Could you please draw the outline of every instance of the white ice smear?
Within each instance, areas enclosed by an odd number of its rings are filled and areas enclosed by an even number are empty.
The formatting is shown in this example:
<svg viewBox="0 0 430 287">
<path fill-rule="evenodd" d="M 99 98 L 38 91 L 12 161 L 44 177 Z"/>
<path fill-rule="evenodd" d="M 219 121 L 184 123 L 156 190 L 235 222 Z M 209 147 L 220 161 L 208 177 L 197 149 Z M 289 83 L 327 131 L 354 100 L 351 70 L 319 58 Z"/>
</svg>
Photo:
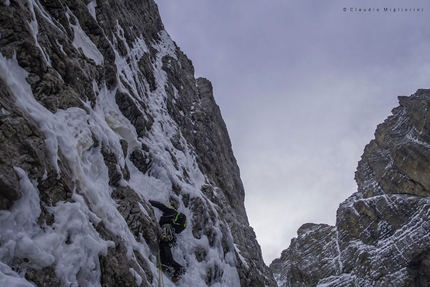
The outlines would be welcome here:
<svg viewBox="0 0 430 287">
<path fill-rule="evenodd" d="M 74 38 L 72 43 L 75 48 L 77 49 L 81 48 L 83 53 L 86 57 L 94 60 L 97 65 L 99 65 L 103 64 L 104 60 L 103 56 L 96 46 L 82 29 L 76 17 L 75 17 L 77 24 L 77 25 L 70 24 L 70 26 L 74 31 Z M 74 17 L 71 11 L 69 11 L 67 15 L 68 18 L 73 17 Z"/>
<path fill-rule="evenodd" d="M 15 171 L 20 179 L 20 187 L 23 197 L 15 202 L 11 209 L 7 211 L 0 211 L 0 243 L 2 247 L 0 251 L 0 282 L 6 282 L 10 284 L 0 284 L 0 286 L 32 286 L 24 281 L 19 275 L 8 270 L 3 264 L 11 263 L 14 258 L 25 259 L 23 266 L 37 269 L 51 265 L 55 267 L 55 273 L 65 286 L 79 286 L 84 283 L 88 286 L 99 286 L 100 270 L 94 267 L 99 265 L 98 256 L 105 253 L 107 249 L 111 244 L 101 239 L 92 225 L 80 203 L 60 203 L 50 209 L 55 218 L 55 223 L 51 226 L 46 225 L 40 226 L 37 222 L 41 212 L 38 191 L 34 183 L 32 183 L 22 169 L 16 167 Z"/>
<path fill-rule="evenodd" d="M 30 86 L 26 80 L 28 73 L 19 66 L 15 55 L 12 59 L 8 60 L 0 54 L 0 78 L 5 82 L 16 98 L 16 105 L 23 110 L 32 116 L 35 121 L 39 123 L 39 127 L 45 135 L 45 143 L 50 151 L 51 163 L 56 169 L 59 174 L 59 169 L 57 161 L 58 159 L 58 142 L 53 129 L 53 124 L 52 113 L 37 102 L 34 98 Z"/>
<path fill-rule="evenodd" d="M 96 13 L 95 9 L 97 5 L 96 1 L 94 0 L 90 2 L 87 6 L 89 12 L 95 20 L 97 20 L 96 17 Z"/>
<path fill-rule="evenodd" d="M 40 50 L 45 61 L 48 66 L 51 66 L 52 64 L 48 54 L 46 52 L 40 45 L 38 41 L 38 32 L 39 34 L 38 28 L 38 24 L 36 14 L 34 10 L 34 1 L 30 0 L 29 1 L 30 9 L 33 15 L 33 18 L 34 20 L 28 23 L 30 29 L 32 33 L 36 45 L 39 49 Z"/>
<path fill-rule="evenodd" d="M 53 224 L 40 226 L 37 221 L 41 213 L 38 187 L 23 170 L 17 168 L 23 197 L 15 203 L 10 211 L 0 211 L 0 286 L 33 286 L 24 279 L 24 275 L 13 272 L 6 265 L 16 258 L 28 258 L 27 267 L 41 268 L 45 266 L 53 267 L 63 286 L 73 287 L 82 286 L 100 286 L 100 267 L 99 256 L 106 254 L 108 248 L 113 247 L 113 243 L 100 238 L 94 227 L 102 221 L 107 230 L 122 240 L 127 247 L 127 256 L 133 259 L 133 252 L 137 252 L 144 258 L 148 258 L 149 267 L 154 275 L 154 285 L 158 282 L 156 257 L 144 241 L 137 242 L 117 208 L 117 203 L 111 198 L 112 188 L 109 184 L 109 173 L 101 151 L 110 152 L 116 156 L 119 169 L 127 167 L 130 172 L 130 180 L 120 179 L 120 185 L 132 187 L 143 199 L 152 199 L 167 203 L 172 193 L 172 183 L 177 184 L 189 197 L 204 197 L 200 189 L 206 180 L 199 168 L 194 152 L 182 135 L 179 128 L 167 111 L 165 87 L 168 79 L 162 68 L 162 58 L 166 55 L 176 58 L 174 44 L 165 31 L 160 34 L 161 41 L 153 47 L 159 51 L 153 64 L 156 89 L 151 92 L 145 79 L 139 78 L 139 61 L 149 50 L 143 39 L 137 39 L 130 47 L 121 35 L 122 28 L 118 26 L 116 41 L 124 41 L 128 54 L 128 58 L 123 57 L 115 50 L 119 85 L 117 89 L 134 99 L 144 100 L 147 106 L 142 115 L 151 114 L 153 125 L 145 138 L 139 138 L 135 128 L 121 112 L 115 98 L 117 90 L 110 90 L 102 83 L 93 82 L 93 91 L 98 96 L 94 106 L 84 102 L 84 108 L 74 107 L 52 113 L 36 101 L 26 80 L 28 73 L 19 66 L 15 57 L 7 59 L 0 54 L 0 76 L 16 99 L 16 105 L 36 122 L 44 136 L 51 163 L 57 170 L 58 176 L 62 176 L 58 163 L 60 159 L 70 168 L 74 182 L 79 189 L 74 192 L 70 202 L 58 202 L 53 206 L 46 206 L 46 211 L 52 214 L 55 220 Z M 214 246 L 210 246 L 207 236 L 197 239 L 192 234 L 192 212 L 180 202 L 179 210 L 190 218 L 189 227 L 178 236 L 178 248 L 174 249 L 174 258 L 189 270 L 176 285 L 165 278 L 164 286 L 206 286 L 205 280 L 208 271 L 223 270 L 221 278 L 212 287 L 241 286 L 236 267 L 235 245 L 231 236 L 227 237 L 228 251 L 224 254 L 220 224 L 216 219 L 213 228 L 216 237 Z M 72 26 L 75 33 L 74 45 L 99 64 L 103 64 L 103 57 L 78 24 Z M 142 174 L 129 159 L 128 155 L 143 143 L 148 145 L 153 162 L 148 174 Z M 141 270 L 129 269 L 137 284 L 144 281 L 145 273 Z M 205 252 L 206 259 L 198 261 L 194 255 L 197 247 Z M 171 137 L 176 137 L 183 149 L 177 150 L 172 144 Z M 126 140 L 128 147 L 127 154 L 124 155 L 120 140 Z M 183 169 L 190 176 L 184 181 Z M 215 209 L 209 201 L 207 208 Z M 172 155 L 177 159 L 174 163 Z"/>
<path fill-rule="evenodd" d="M 0 263 L 0 286 L 15 287 L 34 287 L 34 285 L 30 283 L 26 280 L 22 278 L 7 265 L 1 262 Z"/>
</svg>

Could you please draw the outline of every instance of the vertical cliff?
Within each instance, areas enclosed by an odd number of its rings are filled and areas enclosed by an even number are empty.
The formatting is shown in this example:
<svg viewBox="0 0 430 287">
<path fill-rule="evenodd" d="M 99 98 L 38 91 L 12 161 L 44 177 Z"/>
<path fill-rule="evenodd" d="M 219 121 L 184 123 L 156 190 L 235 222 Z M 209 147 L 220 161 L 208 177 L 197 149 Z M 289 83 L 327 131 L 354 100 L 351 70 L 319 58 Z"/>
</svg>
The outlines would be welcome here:
<svg viewBox="0 0 430 287">
<path fill-rule="evenodd" d="M 430 90 L 419 90 L 409 97 L 399 97 L 399 106 L 392 111 L 393 114 L 377 127 L 374 139 L 366 146 L 355 175 L 358 191 L 339 205 L 336 226 L 314 225 L 305 225 L 298 231 L 298 237 L 293 239 L 289 248 L 283 251 L 281 257 L 273 261 L 271 267 L 280 286 L 429 286 L 430 281 L 430 111 Z"/>
<path fill-rule="evenodd" d="M 192 63 L 170 38 L 164 28 L 154 1 L 66 0 L 0 0 L 0 279 L 0 284 L 10 286 L 156 286 L 160 280 L 157 269 L 157 238 L 159 213 L 148 204 L 148 198 L 172 204 L 189 217 L 189 226 L 179 237 L 179 245 L 173 255 L 188 271 L 176 286 L 276 286 L 275 282 L 263 259 L 253 231 L 249 225 L 244 205 L 244 191 L 226 127 L 214 98 L 212 85 L 206 78 L 195 79 Z M 173 284 L 165 280 L 165 287 Z"/>
</svg>

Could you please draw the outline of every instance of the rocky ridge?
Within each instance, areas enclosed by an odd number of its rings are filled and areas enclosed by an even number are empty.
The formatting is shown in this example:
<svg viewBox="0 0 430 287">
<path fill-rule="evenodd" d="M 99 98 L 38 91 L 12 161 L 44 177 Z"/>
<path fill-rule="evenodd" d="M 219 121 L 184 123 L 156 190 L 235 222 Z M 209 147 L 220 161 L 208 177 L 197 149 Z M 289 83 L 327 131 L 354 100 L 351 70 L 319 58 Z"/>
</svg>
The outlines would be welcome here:
<svg viewBox="0 0 430 287">
<path fill-rule="evenodd" d="M 17 1 L 0 1 L 0 231 L 0 281 L 23 286 L 155 286 L 159 280 L 156 263 L 157 214 L 148 203 L 148 198 L 169 202 L 188 216 L 190 223 L 174 255 L 191 270 L 178 286 L 276 286 L 270 271 L 263 261 L 260 248 L 248 221 L 244 206 L 244 191 L 226 127 L 214 99 L 212 85 L 206 78 L 195 79 L 193 64 L 170 38 L 164 28 L 155 3 L 150 0 L 45 1 L 39 0 Z"/>
<path fill-rule="evenodd" d="M 297 238 L 293 239 L 289 248 L 283 251 L 280 258 L 274 260 L 270 266 L 280 286 L 430 286 L 430 280 L 430 121 L 430 90 L 419 90 L 409 97 L 399 97 L 400 106 L 394 109 L 391 116 L 376 128 L 375 138 L 366 146 L 355 175 L 358 188 L 357 192 L 340 204 L 337 214 L 336 226 L 306 224 L 299 229 Z"/>
</svg>

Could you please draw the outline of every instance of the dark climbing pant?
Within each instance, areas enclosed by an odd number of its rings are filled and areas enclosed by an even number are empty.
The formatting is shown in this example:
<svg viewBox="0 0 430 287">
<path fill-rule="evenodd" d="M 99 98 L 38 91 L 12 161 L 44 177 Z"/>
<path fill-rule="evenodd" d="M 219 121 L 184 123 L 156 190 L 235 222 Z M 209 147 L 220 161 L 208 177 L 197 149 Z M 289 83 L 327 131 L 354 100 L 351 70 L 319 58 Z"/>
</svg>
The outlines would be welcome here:
<svg viewBox="0 0 430 287">
<path fill-rule="evenodd" d="M 181 268 L 182 266 L 174 260 L 169 243 L 162 241 L 161 240 L 159 244 L 160 256 L 161 264 L 169 266 L 174 268 L 175 272 L 178 272 Z"/>
</svg>

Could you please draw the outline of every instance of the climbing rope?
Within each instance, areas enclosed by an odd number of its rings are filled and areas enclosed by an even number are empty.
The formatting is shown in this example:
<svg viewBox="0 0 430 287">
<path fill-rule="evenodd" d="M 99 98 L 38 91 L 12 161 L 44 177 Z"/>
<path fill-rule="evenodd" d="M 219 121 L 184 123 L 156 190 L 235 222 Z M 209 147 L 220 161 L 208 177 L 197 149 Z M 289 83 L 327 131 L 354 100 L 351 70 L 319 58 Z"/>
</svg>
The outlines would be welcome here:
<svg viewBox="0 0 430 287">
<path fill-rule="evenodd" d="M 158 246 L 158 261 L 157 259 L 158 263 L 158 270 L 159 268 L 158 273 L 159 276 L 158 281 L 158 287 L 164 287 L 164 283 L 162 267 L 161 262 L 160 249 Z"/>
</svg>

